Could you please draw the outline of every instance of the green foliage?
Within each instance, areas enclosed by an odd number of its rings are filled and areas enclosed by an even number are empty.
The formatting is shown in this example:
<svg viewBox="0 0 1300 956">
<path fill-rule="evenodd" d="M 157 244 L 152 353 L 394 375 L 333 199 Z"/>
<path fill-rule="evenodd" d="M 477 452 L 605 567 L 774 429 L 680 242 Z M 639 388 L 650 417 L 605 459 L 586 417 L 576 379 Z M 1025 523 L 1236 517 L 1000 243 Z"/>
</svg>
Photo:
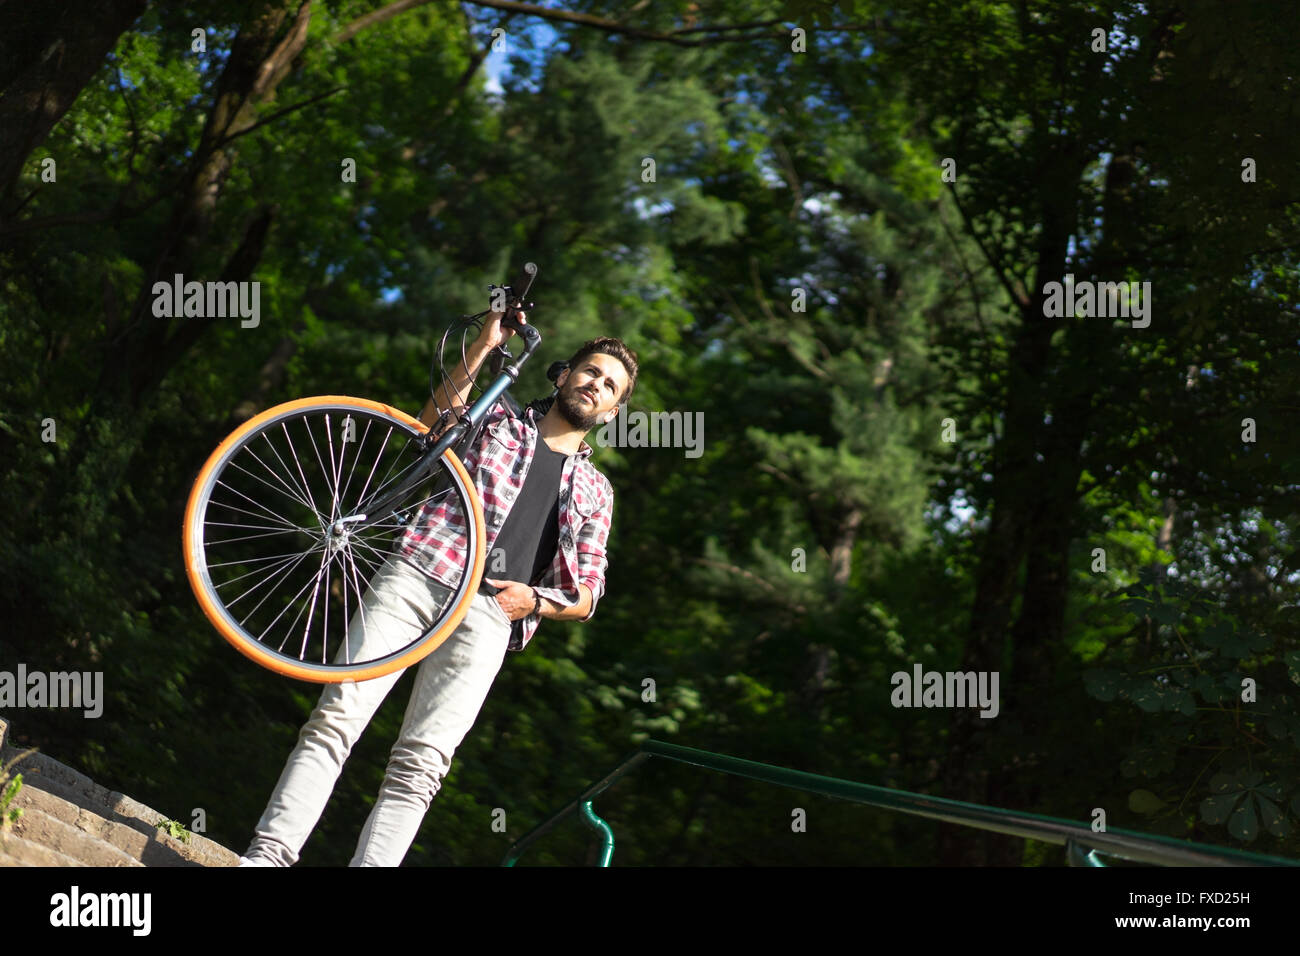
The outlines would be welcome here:
<svg viewBox="0 0 1300 956">
<path fill-rule="evenodd" d="M 35 748 L 30 748 L 16 755 L 0 768 L 0 836 L 23 815 L 23 809 L 12 805 L 23 785 L 21 773 L 10 776 L 10 771 L 13 765 L 25 757 L 35 752 Z"/>
<path fill-rule="evenodd" d="M 1269 851 L 1285 855 L 1296 851 L 1289 838 L 1295 817 L 1300 819 L 1300 778 L 1295 771 L 1300 743 L 1300 693 L 1286 670 L 1296 636 L 1293 628 L 1277 628 L 1265 635 L 1241 618 L 1249 616 L 1218 594 L 1181 581 L 1158 580 L 1148 572 L 1141 583 L 1115 593 L 1115 609 L 1134 622 L 1124 639 L 1109 647 L 1106 658 L 1116 666 L 1085 670 L 1082 676 L 1090 696 L 1104 702 L 1123 700 L 1149 715 L 1119 766 L 1124 777 L 1141 779 L 1145 785 L 1129 795 L 1131 811 L 1200 839 L 1203 826 L 1225 829 L 1231 837 L 1250 844 L 1265 831 L 1278 841 Z M 1199 806 L 1199 822 L 1184 813 L 1189 806 Z"/>
<path fill-rule="evenodd" d="M 827 775 L 946 795 L 954 715 L 891 708 L 889 675 L 911 668 L 962 670 L 991 608 L 1008 624 L 988 645 L 1004 669 L 1005 709 L 968 769 L 1014 767 L 1027 787 L 1001 791 L 1005 805 L 1078 819 L 1094 806 L 1126 808 L 1137 828 L 1295 855 L 1300 733 L 1296 513 L 1298 222 L 1287 191 L 1297 138 L 1277 104 L 1294 92 L 1295 49 L 1277 41 L 1269 4 L 985 3 L 579 5 L 645 31 L 778 19 L 769 36 L 686 47 L 470 6 L 423 4 L 343 37 L 375 5 L 352 0 L 313 4 L 305 45 L 264 90 L 233 62 L 259 23 L 246 6 L 194 1 L 151 8 L 126 31 L 51 134 L 23 157 L 23 176 L 0 212 L 0 430 L 8 440 L 0 499 L 13 533 L 0 537 L 0 660 L 105 672 L 105 716 L 27 710 L 20 730 L 99 780 L 155 805 L 223 804 L 210 836 L 234 846 L 247 838 L 320 691 L 259 670 L 219 640 L 189 592 L 178 535 L 191 481 L 235 424 L 278 402 L 313 394 L 357 394 L 418 411 L 438 334 L 529 258 L 543 267 L 533 320 L 546 342 L 513 391 L 523 401 L 548 392 L 545 367 L 597 334 L 622 336 L 642 360 L 629 410 L 703 412 L 706 441 L 698 459 L 674 449 L 599 447 L 595 460 L 617 489 L 607 593 L 589 624 L 547 622 L 525 654 L 510 655 L 408 858 L 413 865 L 485 864 L 650 736 Z M 673 766 L 619 784 L 598 803 L 632 865 L 917 863 L 935 858 L 934 825 L 800 794 L 811 829 L 790 833 L 791 794 Z M 354 750 L 303 863 L 347 863 L 400 727 L 412 676 L 403 676 Z M 260 327 L 160 318 L 149 307 L 154 270 L 208 279 L 244 265 L 262 289 Z M 1062 273 L 1152 281 L 1159 310 L 1148 330 L 1082 317 L 1047 327 L 1033 296 Z M 528 864 L 589 862 L 590 832 L 575 822 L 529 853 Z M 499 25 L 510 48 L 498 95 L 474 63 Z M 210 119 L 234 103 L 240 133 L 212 153 Z M 1099 21 L 1129 40 L 1097 55 L 1086 41 Z M 1250 148 L 1260 180 L 1242 184 L 1239 153 Z M 1022 862 L 1051 866 L 1054 852 L 1031 844 Z M 808 53 L 791 53 L 792 24 L 808 28 Z M 192 24 L 207 25 L 207 53 L 190 51 Z M 43 158 L 58 161 L 58 184 L 39 180 Z M 1260 440 L 1242 441 L 1244 417 L 1255 419 Z"/>
<path fill-rule="evenodd" d="M 165 830 L 168 836 L 179 840 L 184 843 L 190 843 L 191 834 L 180 821 L 166 819 L 162 819 L 155 825 L 156 829 Z"/>
<path fill-rule="evenodd" d="M 20 818 L 23 812 L 21 808 L 10 809 L 10 805 L 16 797 L 22 785 L 22 775 L 18 774 L 3 787 L 3 791 L 0 795 L 0 825 L 6 826 L 15 822 Z"/>
</svg>

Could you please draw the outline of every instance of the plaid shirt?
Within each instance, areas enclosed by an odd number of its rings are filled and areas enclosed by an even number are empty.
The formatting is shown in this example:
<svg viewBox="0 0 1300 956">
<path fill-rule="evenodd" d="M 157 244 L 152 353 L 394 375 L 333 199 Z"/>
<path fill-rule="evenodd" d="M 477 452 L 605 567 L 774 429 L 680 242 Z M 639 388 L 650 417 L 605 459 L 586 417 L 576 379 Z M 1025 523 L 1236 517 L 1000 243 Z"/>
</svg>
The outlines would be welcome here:
<svg viewBox="0 0 1300 956">
<path fill-rule="evenodd" d="M 560 484 L 558 549 L 548 569 L 537 583 L 538 594 L 556 604 L 571 607 L 580 602 L 579 583 L 587 585 L 593 595 L 591 610 L 581 621 L 590 620 L 605 589 L 606 547 L 612 523 L 613 491 L 609 481 L 588 461 L 593 450 L 584 440 L 578 452 L 565 458 Z M 539 439 L 534 408 L 526 407 L 522 419 L 511 416 L 500 400 L 488 412 L 476 446 L 468 450 L 462 462 L 473 479 L 483 505 L 488 555 L 511 507 L 521 491 Z M 445 495 L 435 508 L 426 504 L 398 541 L 398 552 L 446 587 L 457 588 L 463 574 L 468 525 L 454 495 Z M 512 637 L 507 650 L 522 651 L 535 633 L 542 617 L 538 612 L 522 619 L 522 637 Z"/>
</svg>

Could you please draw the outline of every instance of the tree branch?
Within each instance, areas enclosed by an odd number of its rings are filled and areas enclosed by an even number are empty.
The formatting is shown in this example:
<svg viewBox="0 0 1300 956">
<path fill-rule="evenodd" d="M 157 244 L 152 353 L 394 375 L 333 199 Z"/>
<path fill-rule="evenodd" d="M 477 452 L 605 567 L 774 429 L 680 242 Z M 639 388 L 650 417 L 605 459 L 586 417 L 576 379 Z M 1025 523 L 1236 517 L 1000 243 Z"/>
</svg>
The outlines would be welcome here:
<svg viewBox="0 0 1300 956">
<path fill-rule="evenodd" d="M 334 87 L 334 88 L 312 97 L 304 101 L 285 107 L 258 121 L 235 131 L 214 144 L 213 150 L 223 148 L 236 139 L 271 123 L 285 115 L 308 106 L 345 89 L 345 87 Z"/>
<path fill-rule="evenodd" d="M 756 298 L 760 308 L 774 328 L 778 326 L 779 322 L 768 301 L 763 290 L 758 270 L 756 258 L 751 255 L 750 260 L 750 271 Z M 792 358 L 812 375 L 824 381 L 829 380 L 830 376 L 825 370 L 818 367 L 798 354 L 792 343 L 786 337 L 769 336 L 768 341 L 774 344 L 784 344 Z"/>
<path fill-rule="evenodd" d="M 69 225 L 91 225 L 106 222 L 113 222 L 132 217 L 145 211 L 164 198 L 175 197 L 175 187 L 164 188 L 146 202 L 133 206 L 128 206 L 120 199 L 107 209 L 91 212 L 61 214 L 20 221 L 9 225 L 0 226 L 0 242 L 9 237 L 48 228 L 52 228 Z"/>
<path fill-rule="evenodd" d="M 981 344 L 985 360 L 984 376 L 986 381 L 991 381 L 995 364 L 989 341 L 989 334 L 982 315 L 982 307 L 976 277 L 969 267 L 941 208 L 938 211 L 938 218 L 952 246 L 958 262 L 967 278 L 967 285 L 971 292 L 975 316 L 981 332 Z"/>
<path fill-rule="evenodd" d="M 546 19 L 583 25 L 638 38 L 684 46 L 700 46 L 721 42 L 732 42 L 756 39 L 787 39 L 789 31 L 776 31 L 769 33 L 746 33 L 728 36 L 715 36 L 699 40 L 686 40 L 678 34 L 705 32 L 719 34 L 729 31 L 743 30 L 782 21 L 767 21 L 763 23 L 682 28 L 666 33 L 626 26 L 617 22 L 589 14 L 541 7 L 515 0 L 465 0 L 468 4 L 531 15 Z M 876 29 L 875 24 L 847 24 L 816 27 L 817 31 L 855 31 Z M 399 0 L 390 7 L 409 8 L 432 0 Z"/>
<path fill-rule="evenodd" d="M 973 223 L 958 198 L 954 183 L 950 182 L 947 185 L 956 207 L 961 215 L 967 231 L 975 241 L 1011 299 L 1023 309 L 1030 304 L 1030 297 L 1014 287 L 997 256 L 987 247 L 975 228 Z"/>
<path fill-rule="evenodd" d="M 695 563 L 703 566 L 724 570 L 743 577 L 757 583 L 774 595 L 779 595 L 784 593 L 781 589 L 747 569 L 734 565 L 715 561 L 699 556 L 690 558 Z M 806 613 L 806 608 L 801 604 L 787 605 L 798 613 Z"/>
<path fill-rule="evenodd" d="M 340 44 L 348 42 L 364 29 L 383 22 L 411 9 L 433 2 L 433 0 L 399 0 L 389 5 L 367 14 L 352 21 L 333 39 L 332 44 Z"/>
</svg>

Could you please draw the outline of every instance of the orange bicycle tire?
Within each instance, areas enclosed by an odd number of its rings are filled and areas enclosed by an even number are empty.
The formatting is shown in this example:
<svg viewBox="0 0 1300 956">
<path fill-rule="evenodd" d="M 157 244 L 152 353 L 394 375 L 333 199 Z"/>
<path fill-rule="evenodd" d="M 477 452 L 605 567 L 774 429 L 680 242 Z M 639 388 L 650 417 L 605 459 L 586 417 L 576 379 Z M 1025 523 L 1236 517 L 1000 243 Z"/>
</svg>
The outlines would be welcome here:
<svg viewBox="0 0 1300 956">
<path fill-rule="evenodd" d="M 391 658 L 359 666 L 321 665 L 298 662 L 271 651 L 242 632 L 219 599 L 207 568 L 202 530 L 205 509 L 218 472 L 232 452 L 267 425 L 294 413 L 327 408 L 349 408 L 386 416 L 422 434 L 428 432 L 428 426 L 399 409 L 375 401 L 347 396 L 317 396 L 290 401 L 263 411 L 238 427 L 213 451 L 194 480 L 183 519 L 183 547 L 187 577 L 201 609 L 223 638 L 244 656 L 281 675 L 315 683 L 335 683 L 373 679 L 409 667 L 435 651 L 458 628 L 473 601 L 486 563 L 485 524 L 481 502 L 473 482 L 460 459 L 450 447 L 441 456 L 469 509 L 470 575 L 468 585 L 463 581 L 449 613 L 444 613 L 435 627 Z"/>
</svg>

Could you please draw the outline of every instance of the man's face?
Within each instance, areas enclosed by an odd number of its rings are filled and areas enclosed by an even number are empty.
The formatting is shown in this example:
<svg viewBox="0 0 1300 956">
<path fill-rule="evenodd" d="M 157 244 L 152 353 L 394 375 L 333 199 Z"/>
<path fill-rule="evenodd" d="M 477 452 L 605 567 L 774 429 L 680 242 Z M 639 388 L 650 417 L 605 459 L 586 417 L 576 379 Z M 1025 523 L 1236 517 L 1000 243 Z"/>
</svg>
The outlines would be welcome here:
<svg viewBox="0 0 1300 956">
<path fill-rule="evenodd" d="M 577 367 L 566 370 L 558 382 L 559 388 L 555 406 L 565 420 L 576 428 L 586 431 L 603 424 L 611 418 L 611 412 L 616 411 L 621 396 L 628 383 L 627 370 L 617 358 L 603 353 L 595 353 L 582 359 Z"/>
</svg>

